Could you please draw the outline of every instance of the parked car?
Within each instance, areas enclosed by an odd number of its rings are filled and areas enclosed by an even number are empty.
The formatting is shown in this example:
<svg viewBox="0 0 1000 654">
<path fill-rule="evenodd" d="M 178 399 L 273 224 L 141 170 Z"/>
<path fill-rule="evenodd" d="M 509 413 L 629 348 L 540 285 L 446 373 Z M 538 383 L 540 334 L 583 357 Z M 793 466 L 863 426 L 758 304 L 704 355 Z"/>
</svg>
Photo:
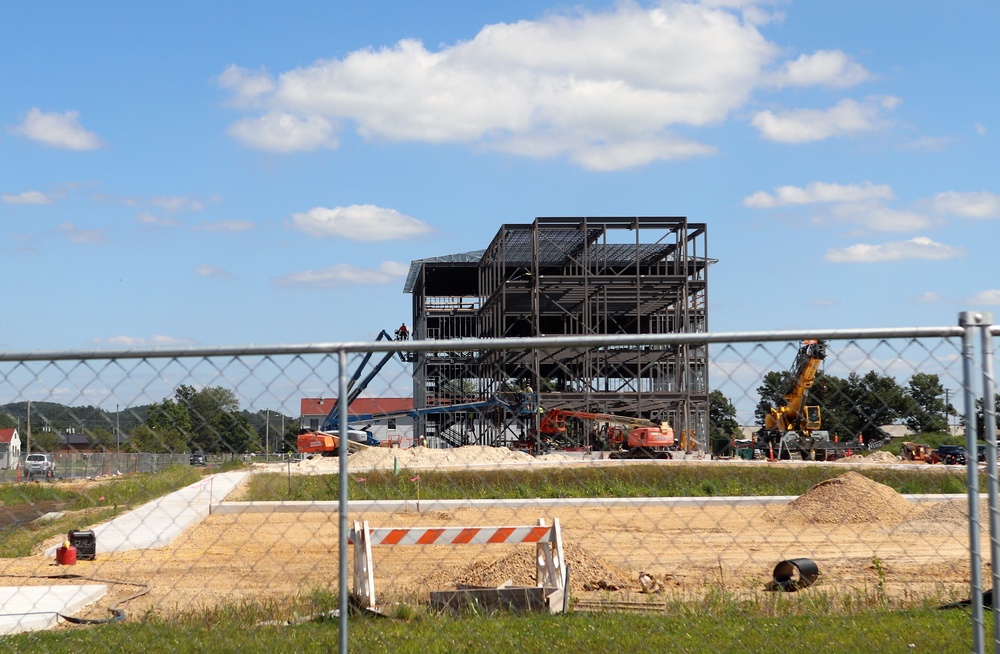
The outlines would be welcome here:
<svg viewBox="0 0 1000 654">
<path fill-rule="evenodd" d="M 978 453 L 977 460 L 981 463 L 986 463 L 986 455 L 985 451 L 986 447 L 985 445 L 978 445 L 977 449 Z M 998 460 L 1000 460 L 1000 452 L 998 452 Z"/>
<path fill-rule="evenodd" d="M 206 466 L 207 462 L 205 454 L 202 452 L 193 452 L 190 457 L 190 465 L 195 466 Z"/>
<path fill-rule="evenodd" d="M 946 465 L 965 465 L 967 462 L 967 454 L 964 447 L 955 445 L 940 445 L 934 452 L 932 459 L 932 463 L 942 463 Z"/>
<path fill-rule="evenodd" d="M 49 479 L 55 477 L 55 463 L 51 455 L 40 453 L 33 453 L 27 455 L 24 466 L 26 479 L 31 479 L 35 477 L 43 477 Z"/>
</svg>

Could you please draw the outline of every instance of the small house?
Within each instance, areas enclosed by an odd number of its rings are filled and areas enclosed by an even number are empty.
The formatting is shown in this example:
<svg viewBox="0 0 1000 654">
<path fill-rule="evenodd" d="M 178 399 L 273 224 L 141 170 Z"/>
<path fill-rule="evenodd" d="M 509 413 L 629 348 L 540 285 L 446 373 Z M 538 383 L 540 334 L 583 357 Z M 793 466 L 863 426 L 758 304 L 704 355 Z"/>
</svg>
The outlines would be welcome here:
<svg viewBox="0 0 1000 654">
<path fill-rule="evenodd" d="M 405 448 L 418 444 L 414 442 L 414 418 L 409 414 L 413 409 L 413 398 L 356 398 L 349 407 L 349 416 L 373 415 L 380 418 L 358 422 L 348 417 L 352 428 L 364 428 L 385 445 L 394 445 Z M 319 429 L 336 403 L 336 398 L 302 398 L 300 404 L 300 423 L 302 427 L 314 430 Z"/>
<path fill-rule="evenodd" d="M 16 428 L 4 428 L 0 430 L 0 469 L 14 469 L 19 467 L 19 463 L 21 451 L 21 441 L 18 432 Z"/>
</svg>

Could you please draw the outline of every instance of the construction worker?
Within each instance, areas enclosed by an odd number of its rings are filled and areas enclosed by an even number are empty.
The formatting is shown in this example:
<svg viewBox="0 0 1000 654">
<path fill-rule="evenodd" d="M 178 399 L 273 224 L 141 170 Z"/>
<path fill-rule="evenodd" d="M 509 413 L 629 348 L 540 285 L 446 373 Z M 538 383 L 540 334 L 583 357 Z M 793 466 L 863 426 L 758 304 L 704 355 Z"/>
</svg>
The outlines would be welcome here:
<svg viewBox="0 0 1000 654">
<path fill-rule="evenodd" d="M 404 341 L 408 339 L 408 331 L 407 327 L 404 322 L 396 331 L 395 334 L 397 340 L 404 340 Z"/>
</svg>

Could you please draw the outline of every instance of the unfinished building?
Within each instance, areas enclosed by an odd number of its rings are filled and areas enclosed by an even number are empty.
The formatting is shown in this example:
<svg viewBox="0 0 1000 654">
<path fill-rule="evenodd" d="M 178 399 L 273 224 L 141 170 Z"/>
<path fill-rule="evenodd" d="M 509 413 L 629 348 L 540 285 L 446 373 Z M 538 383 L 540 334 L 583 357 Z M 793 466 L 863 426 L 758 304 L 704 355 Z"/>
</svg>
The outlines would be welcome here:
<svg viewBox="0 0 1000 654">
<path fill-rule="evenodd" d="M 508 338 L 513 337 L 687 333 L 707 331 L 708 259 L 706 225 L 678 217 L 545 217 L 528 224 L 504 224 L 485 250 L 412 261 L 404 291 L 412 294 L 414 339 Z M 630 416 L 669 421 L 688 447 L 705 446 L 707 427 L 708 370 L 706 345 L 627 346 L 610 344 L 594 348 L 568 347 L 550 351 L 521 350 L 422 352 L 413 359 L 414 406 L 431 408 L 460 403 L 473 404 L 461 412 L 427 412 L 417 430 L 448 445 L 501 445 L 538 435 L 539 407 Z"/>
</svg>

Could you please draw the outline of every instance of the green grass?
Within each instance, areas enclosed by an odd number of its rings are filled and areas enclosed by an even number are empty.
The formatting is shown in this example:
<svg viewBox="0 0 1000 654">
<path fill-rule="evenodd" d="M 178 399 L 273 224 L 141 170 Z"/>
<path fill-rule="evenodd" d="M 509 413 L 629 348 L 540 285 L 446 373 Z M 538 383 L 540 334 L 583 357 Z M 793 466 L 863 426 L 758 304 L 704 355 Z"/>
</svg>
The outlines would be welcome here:
<svg viewBox="0 0 1000 654">
<path fill-rule="evenodd" d="M 417 483 L 410 480 L 419 473 L 420 499 L 502 499 L 616 497 L 620 498 L 800 495 L 818 482 L 843 474 L 846 469 L 828 466 L 791 465 L 787 466 L 714 466 L 673 464 L 668 466 L 648 465 L 531 470 L 421 471 L 400 470 L 396 475 L 390 470 L 350 474 L 349 494 L 351 500 L 416 499 Z M 339 476 L 335 474 L 311 476 L 300 475 L 258 474 L 250 478 L 245 499 L 255 501 L 299 500 L 318 501 L 338 499 Z M 912 470 L 863 470 L 858 472 L 901 493 L 965 493 L 964 468 L 947 472 L 922 470 L 919 466 Z"/>
<path fill-rule="evenodd" d="M 0 485 L 0 500 L 5 510 L 12 510 L 20 506 L 49 501 L 63 502 L 63 511 L 84 512 L 43 523 L 34 522 L 0 530 L 0 558 L 10 558 L 30 555 L 38 544 L 54 536 L 65 533 L 71 529 L 82 529 L 103 522 L 154 499 L 194 483 L 203 477 L 203 470 L 175 464 L 157 473 L 141 473 L 112 479 L 76 490 L 47 482 L 6 484 Z"/>
<path fill-rule="evenodd" d="M 400 612 L 389 618 L 351 617 L 348 635 L 350 651 L 435 654 L 458 652 L 626 652 L 633 654 L 648 652 L 968 652 L 971 647 L 971 622 L 968 611 L 939 611 L 929 607 L 899 611 L 880 609 L 834 611 L 811 605 L 809 614 L 795 607 L 801 604 L 775 595 L 762 605 L 746 605 L 718 599 L 701 606 L 669 606 L 660 614 L 600 613 L 516 616 L 509 614 L 450 616 L 417 611 Z M 151 616 L 137 622 L 19 635 L 3 639 L 5 652 L 59 652 L 104 651 L 129 652 L 285 652 L 336 651 L 339 639 L 339 620 L 335 618 L 289 626 L 258 626 L 262 621 L 289 618 L 288 607 L 245 605 L 192 614 L 172 621 Z"/>
</svg>

